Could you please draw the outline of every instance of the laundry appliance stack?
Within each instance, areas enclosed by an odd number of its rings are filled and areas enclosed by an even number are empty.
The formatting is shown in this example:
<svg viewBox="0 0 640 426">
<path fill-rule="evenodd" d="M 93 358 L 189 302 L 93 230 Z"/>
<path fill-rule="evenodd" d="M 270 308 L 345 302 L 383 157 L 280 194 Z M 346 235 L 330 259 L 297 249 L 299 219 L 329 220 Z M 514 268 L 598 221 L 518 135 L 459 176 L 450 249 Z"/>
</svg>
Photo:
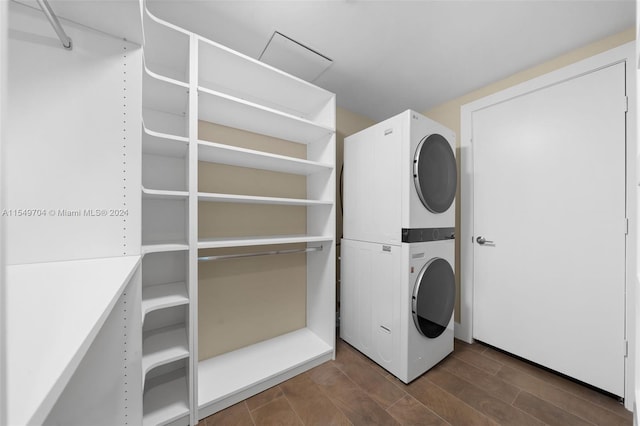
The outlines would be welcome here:
<svg viewBox="0 0 640 426">
<path fill-rule="evenodd" d="M 340 337 L 404 382 L 409 383 L 439 362 L 453 351 L 453 317 L 455 298 L 454 260 L 455 198 L 457 183 L 455 152 L 455 134 L 444 126 L 416 112 L 409 110 L 346 138 L 344 142 L 344 202 L 343 237 L 341 247 Z"/>
</svg>

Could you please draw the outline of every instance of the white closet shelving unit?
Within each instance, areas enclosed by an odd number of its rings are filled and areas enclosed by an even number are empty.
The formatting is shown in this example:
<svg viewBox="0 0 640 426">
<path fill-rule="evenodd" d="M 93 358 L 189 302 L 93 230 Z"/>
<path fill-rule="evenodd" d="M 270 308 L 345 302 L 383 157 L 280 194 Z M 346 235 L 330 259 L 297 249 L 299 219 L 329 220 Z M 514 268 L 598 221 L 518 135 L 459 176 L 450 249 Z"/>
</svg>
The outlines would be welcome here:
<svg viewBox="0 0 640 426">
<path fill-rule="evenodd" d="M 189 214 L 188 156 L 189 148 L 188 67 L 190 35 L 146 13 L 142 16 L 144 65 L 143 70 L 142 183 L 141 195 L 142 199 L 142 301 L 143 341 L 142 345 L 143 425 L 162 425 L 176 422 L 184 424 L 193 423 L 192 405 L 193 347 L 190 324 L 193 298 L 189 288 L 188 260 L 190 243 L 188 234 Z"/>
<path fill-rule="evenodd" d="M 335 95 L 313 85 L 155 17 L 142 0 L 145 72 L 143 83 L 143 251 L 145 255 L 142 268 L 143 292 L 142 311 L 145 316 L 143 358 L 145 424 L 166 424 L 176 421 L 195 424 L 198 420 L 333 358 L 335 349 Z M 197 352 L 197 324 L 198 250 L 213 248 L 255 247 L 256 254 L 264 250 L 263 246 L 303 243 L 309 248 L 322 248 L 307 253 L 306 327 L 289 333 L 199 362 Z M 223 203 L 303 206 L 307 212 L 307 232 L 300 235 L 210 238 L 198 237 L 198 203 Z M 307 197 L 293 198 L 200 192 L 198 182 L 198 161 L 306 176 Z M 198 140 L 198 120 L 306 145 L 307 159 L 302 159 L 232 146 L 222 140 L 214 142 Z"/>
</svg>

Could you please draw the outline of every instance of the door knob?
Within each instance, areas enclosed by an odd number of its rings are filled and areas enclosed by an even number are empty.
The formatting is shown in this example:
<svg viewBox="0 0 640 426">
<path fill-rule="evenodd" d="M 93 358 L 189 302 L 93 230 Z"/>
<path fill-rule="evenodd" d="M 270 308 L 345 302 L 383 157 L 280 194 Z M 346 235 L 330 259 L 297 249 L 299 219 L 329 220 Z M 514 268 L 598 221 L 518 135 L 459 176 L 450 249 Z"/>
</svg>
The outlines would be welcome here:
<svg viewBox="0 0 640 426">
<path fill-rule="evenodd" d="M 483 245 L 487 243 L 489 244 L 493 244 L 493 241 L 487 240 L 483 237 L 482 236 L 478 236 L 476 239 L 476 242 L 481 245 Z"/>
</svg>

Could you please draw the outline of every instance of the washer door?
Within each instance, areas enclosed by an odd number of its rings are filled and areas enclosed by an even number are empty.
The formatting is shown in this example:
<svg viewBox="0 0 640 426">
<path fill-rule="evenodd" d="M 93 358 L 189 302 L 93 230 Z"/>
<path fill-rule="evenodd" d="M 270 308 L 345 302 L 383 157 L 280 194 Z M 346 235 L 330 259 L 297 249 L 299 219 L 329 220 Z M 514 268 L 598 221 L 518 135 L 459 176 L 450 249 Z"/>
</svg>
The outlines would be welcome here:
<svg viewBox="0 0 640 426">
<path fill-rule="evenodd" d="M 439 134 L 433 134 L 424 138 L 417 147 L 414 158 L 414 182 L 419 198 L 427 209 L 434 213 L 442 213 L 448 210 L 455 198 L 457 183 L 457 170 L 455 156 L 447 139 Z"/>
<path fill-rule="evenodd" d="M 435 338 L 441 335 L 448 326 L 453 312 L 455 300 L 455 280 L 454 273 L 449 263 L 441 258 L 434 258 L 425 265 L 420 272 L 414 287 L 412 299 L 412 312 L 415 325 L 420 333 L 429 338 Z"/>
</svg>

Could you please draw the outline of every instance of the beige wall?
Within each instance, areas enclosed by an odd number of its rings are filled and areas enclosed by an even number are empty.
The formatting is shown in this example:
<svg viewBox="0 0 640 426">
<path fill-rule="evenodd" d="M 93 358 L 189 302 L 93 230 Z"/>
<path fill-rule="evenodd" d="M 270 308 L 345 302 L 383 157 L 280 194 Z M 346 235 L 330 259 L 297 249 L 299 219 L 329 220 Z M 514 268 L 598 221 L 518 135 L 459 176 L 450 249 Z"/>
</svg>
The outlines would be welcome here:
<svg viewBox="0 0 640 426">
<path fill-rule="evenodd" d="M 198 299 L 199 359 L 205 359 L 304 327 L 306 323 L 306 255 L 271 256 L 203 263 L 199 265 L 199 295 Z M 199 238 L 213 237 L 288 234 L 304 234 L 306 230 L 306 207 L 220 203 L 199 203 Z M 199 191 L 279 197 L 306 198 L 306 178 L 302 176 L 202 162 L 198 165 Z M 199 139 L 300 158 L 306 158 L 306 146 L 205 122 L 199 122 Z M 339 174 L 342 164 L 343 138 L 375 123 L 371 120 L 337 107 L 337 175 L 336 197 L 339 198 Z M 257 251 L 255 247 L 232 249 L 200 250 L 201 255 L 223 254 Z M 337 200 L 336 234 L 338 244 L 342 229 L 339 200 Z M 290 249 L 298 246 L 261 247 L 260 250 Z"/>
<path fill-rule="evenodd" d="M 635 28 L 630 28 L 625 31 L 600 40 L 518 73 L 435 107 L 422 113 L 443 124 L 456 132 L 458 148 L 457 153 L 458 163 L 460 160 L 459 150 L 460 142 L 460 110 L 461 106 L 526 81 L 603 52 L 631 41 L 635 39 Z M 460 214 L 460 203 L 457 203 L 456 222 L 457 233 L 456 248 L 456 280 L 457 288 L 456 313 L 455 318 L 456 322 L 460 322 L 460 250 L 459 244 Z M 460 187 L 457 192 L 460 194 Z"/>
<path fill-rule="evenodd" d="M 205 359 L 301 328 L 306 326 L 306 256 L 301 254 L 282 256 L 268 256 L 200 263 L 199 268 L 198 326 L 199 334 L 199 359 Z M 299 234 L 306 234 L 306 208 L 294 206 L 200 202 L 198 210 L 198 238 Z M 297 198 L 306 198 L 306 177 L 302 176 L 212 163 L 200 162 L 198 166 L 199 191 L 204 192 Z M 199 139 L 300 158 L 306 158 L 306 145 L 294 143 L 206 122 L 199 122 Z M 267 246 L 230 249 L 200 250 L 201 255 L 225 254 L 298 248 L 298 246 Z"/>
</svg>

